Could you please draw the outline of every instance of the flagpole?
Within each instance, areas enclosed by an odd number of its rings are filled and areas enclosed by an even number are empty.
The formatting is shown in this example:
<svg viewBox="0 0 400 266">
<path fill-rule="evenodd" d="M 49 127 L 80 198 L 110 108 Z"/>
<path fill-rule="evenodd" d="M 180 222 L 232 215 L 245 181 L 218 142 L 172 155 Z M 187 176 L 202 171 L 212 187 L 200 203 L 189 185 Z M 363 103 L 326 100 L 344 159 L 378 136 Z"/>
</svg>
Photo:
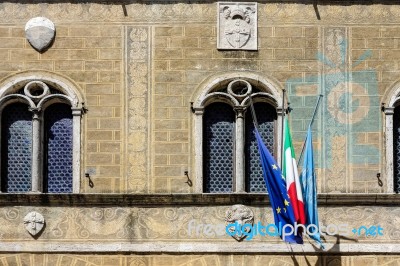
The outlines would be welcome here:
<svg viewBox="0 0 400 266">
<path fill-rule="evenodd" d="M 281 162 L 280 167 L 284 166 L 283 165 L 284 143 L 284 127 L 285 109 L 285 104 L 284 106 L 285 100 L 285 94 L 286 90 L 284 89 L 283 89 L 282 106 L 282 113 L 281 130 Z"/>
<path fill-rule="evenodd" d="M 249 99 L 251 114 L 253 119 L 253 123 L 255 128 L 255 131 L 258 132 L 259 128 L 259 127 L 255 111 L 254 105 L 253 103 L 251 94 L 249 94 Z M 269 180 L 264 178 L 265 183 L 266 181 L 267 191 L 269 186 L 269 185 L 268 181 Z M 273 200 L 272 202 L 270 197 L 271 205 L 272 206 L 273 204 Z M 256 138 L 257 140 L 257 135 Z M 257 146 L 259 145 L 258 143 Z M 262 158 L 261 159 L 262 161 Z M 261 163 L 262 165 L 262 162 Z M 264 169 L 263 170 L 264 172 Z"/>
<path fill-rule="evenodd" d="M 257 130 L 258 132 L 259 127 L 255 111 L 252 99 L 252 97 L 253 96 L 249 95 L 249 99 L 251 112 L 253 120 L 253 123 L 255 127 Z"/>
<path fill-rule="evenodd" d="M 259 128 L 258 122 L 255 111 L 254 105 L 253 103 L 251 94 L 249 94 L 249 99 L 251 114 L 253 119 L 253 123 L 255 128 L 255 131 L 258 132 Z M 269 186 L 268 181 L 267 179 L 264 179 L 266 183 L 267 187 Z M 272 204 L 274 202 L 271 202 L 271 206 Z M 257 140 L 257 137 L 256 138 Z"/>
<path fill-rule="evenodd" d="M 283 158 L 284 146 L 283 148 L 284 142 L 284 126 L 285 108 L 284 104 L 285 102 L 285 94 L 286 90 L 284 89 L 283 88 L 282 107 L 282 112 L 281 131 L 281 162 L 280 167 L 282 167 L 283 163 Z M 249 95 L 249 99 L 251 112 L 253 120 L 253 122 L 257 130 L 259 129 L 259 127 L 255 111 L 251 95 Z"/>
<path fill-rule="evenodd" d="M 315 107 L 313 115 L 309 124 L 310 129 L 311 128 L 315 118 L 316 114 L 317 111 L 320 104 L 320 101 L 323 96 L 324 95 L 320 94 L 317 100 L 317 103 Z M 304 151 L 305 145 L 307 140 L 306 138 L 303 144 L 301 153 L 298 161 L 300 162 L 302 158 Z"/>
</svg>

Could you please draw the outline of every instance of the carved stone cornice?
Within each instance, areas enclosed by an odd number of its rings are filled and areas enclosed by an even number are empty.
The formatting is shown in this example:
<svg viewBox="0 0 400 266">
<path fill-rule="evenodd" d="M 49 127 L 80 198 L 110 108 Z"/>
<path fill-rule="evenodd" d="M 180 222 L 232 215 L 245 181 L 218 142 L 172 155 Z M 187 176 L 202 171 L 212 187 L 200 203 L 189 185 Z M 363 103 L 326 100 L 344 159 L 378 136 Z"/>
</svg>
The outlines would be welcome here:
<svg viewBox="0 0 400 266">
<path fill-rule="evenodd" d="M 155 206 L 159 207 L 176 206 L 215 206 L 241 204 L 252 206 L 270 206 L 269 199 L 266 194 L 250 194 L 246 193 L 224 194 L 140 194 L 43 194 L 14 194 L 2 193 L 0 196 L 0 206 L 48 206 L 52 207 L 71 206 L 101 206 L 105 207 L 110 206 Z M 318 194 L 318 206 L 394 206 L 400 204 L 400 195 L 396 194 Z"/>
</svg>

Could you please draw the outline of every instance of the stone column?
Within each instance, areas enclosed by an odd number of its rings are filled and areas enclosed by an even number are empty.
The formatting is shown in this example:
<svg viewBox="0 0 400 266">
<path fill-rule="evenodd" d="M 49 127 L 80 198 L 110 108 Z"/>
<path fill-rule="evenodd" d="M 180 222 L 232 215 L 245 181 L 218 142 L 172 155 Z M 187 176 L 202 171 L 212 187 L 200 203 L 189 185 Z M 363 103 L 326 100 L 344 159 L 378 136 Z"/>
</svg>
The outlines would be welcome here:
<svg viewBox="0 0 400 266">
<path fill-rule="evenodd" d="M 1 138 L 2 134 L 2 126 L 1 128 L 2 123 L 1 118 L 2 120 L 2 112 L 4 108 L 4 105 L 2 109 L 1 107 L 0 114 L 0 154 L 1 156 L 2 144 Z M 0 195 L 2 192 L 1 188 L 3 185 L 1 181 L 1 177 L 0 179 Z M 1 158 L 0 160 L 0 174 L 1 172 Z"/>
<path fill-rule="evenodd" d="M 245 144 L 244 127 L 244 108 L 240 107 L 235 108 L 236 116 L 236 127 L 235 131 L 236 135 L 235 144 L 235 165 L 234 192 L 238 193 L 245 192 L 245 175 L 244 164 L 245 160 L 244 149 Z"/>
<path fill-rule="evenodd" d="M 203 117 L 204 109 L 202 108 L 196 108 L 195 111 L 194 123 L 194 127 L 195 133 L 194 131 L 195 139 L 194 151 L 195 153 L 195 193 L 203 193 Z"/>
<path fill-rule="evenodd" d="M 82 108 L 80 107 L 74 107 L 70 109 L 72 109 L 73 123 L 73 148 L 72 163 L 73 177 L 72 175 L 73 181 L 73 193 L 79 193 L 80 191 L 80 179 L 81 171 L 80 167 L 81 139 L 81 122 Z"/>
<path fill-rule="evenodd" d="M 31 192 L 43 192 L 43 178 L 42 174 L 43 156 L 42 152 L 43 148 L 42 133 L 42 120 L 41 113 L 40 109 L 36 108 L 30 108 L 30 110 L 33 114 L 32 121 L 32 169 L 31 167 L 32 175 L 32 181 Z"/>
<path fill-rule="evenodd" d="M 393 144 L 394 146 L 393 135 L 393 121 L 394 107 L 388 107 L 384 109 L 385 117 L 385 138 L 386 154 L 385 174 L 387 186 L 387 193 L 393 193 L 394 191 L 394 170 L 393 165 L 394 161 L 393 154 L 394 149 Z"/>
</svg>

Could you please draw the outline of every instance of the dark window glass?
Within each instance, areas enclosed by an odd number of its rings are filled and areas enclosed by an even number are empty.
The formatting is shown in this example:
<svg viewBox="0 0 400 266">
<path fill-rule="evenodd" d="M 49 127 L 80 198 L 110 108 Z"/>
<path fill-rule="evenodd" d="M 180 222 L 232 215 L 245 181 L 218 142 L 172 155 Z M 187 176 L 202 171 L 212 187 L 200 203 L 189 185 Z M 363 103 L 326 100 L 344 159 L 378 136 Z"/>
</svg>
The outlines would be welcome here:
<svg viewBox="0 0 400 266">
<path fill-rule="evenodd" d="M 204 117 L 204 134 L 203 132 L 204 140 L 203 154 L 204 156 L 204 191 L 211 193 L 224 193 L 233 192 L 232 186 L 233 182 L 233 162 L 234 140 L 234 123 L 235 115 L 232 107 L 224 103 L 213 103 L 205 108 Z"/>
<path fill-rule="evenodd" d="M 44 117 L 45 128 L 44 151 L 44 173 L 45 178 L 44 183 L 44 192 L 53 193 L 72 193 L 72 138 L 73 134 L 72 129 L 72 114 L 70 106 L 62 103 L 58 103 L 50 106 L 45 110 Z"/>
<path fill-rule="evenodd" d="M 249 107 L 246 113 L 246 121 L 245 154 L 246 192 L 256 192 L 265 193 L 267 192 L 263 176 L 259 153 L 254 133 L 254 124 Z M 254 103 L 254 107 L 259 127 L 260 134 L 266 146 L 273 155 L 275 146 L 274 135 L 275 137 L 274 128 L 275 122 L 277 118 L 277 114 L 275 108 L 269 104 L 260 102 L 258 103 Z"/>
<path fill-rule="evenodd" d="M 399 106 L 394 109 L 393 122 L 393 146 L 394 172 L 394 189 L 396 193 L 400 193 L 400 106 Z"/>
<path fill-rule="evenodd" d="M 28 105 L 19 103 L 9 105 L 2 110 L 2 121 L 1 146 L 2 144 L 1 156 L 2 192 L 28 192 L 31 188 L 31 172 L 32 150 L 32 114 L 28 109 Z"/>
</svg>

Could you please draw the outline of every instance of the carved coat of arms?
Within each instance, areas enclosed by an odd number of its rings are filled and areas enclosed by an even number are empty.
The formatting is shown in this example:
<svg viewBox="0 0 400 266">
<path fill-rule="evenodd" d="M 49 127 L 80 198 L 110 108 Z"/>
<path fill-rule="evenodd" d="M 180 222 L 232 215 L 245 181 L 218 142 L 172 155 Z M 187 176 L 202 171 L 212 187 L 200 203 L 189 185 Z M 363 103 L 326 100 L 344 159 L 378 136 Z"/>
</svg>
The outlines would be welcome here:
<svg viewBox="0 0 400 266">
<path fill-rule="evenodd" d="M 53 22 L 48 19 L 44 17 L 35 17 L 28 21 L 25 26 L 25 31 L 26 37 L 29 42 L 34 49 L 40 52 L 44 51 L 47 48 L 51 45 L 54 39 L 55 35 L 55 27 Z"/>
<path fill-rule="evenodd" d="M 26 230 L 33 236 L 35 236 L 40 233 L 44 226 L 45 221 L 43 216 L 39 213 L 34 211 L 32 211 L 25 216 L 23 221 L 25 225 Z"/>
<path fill-rule="evenodd" d="M 249 233 L 251 229 L 250 227 L 244 227 L 245 224 L 252 225 L 253 225 L 254 221 L 254 215 L 251 209 L 246 206 L 238 204 L 237 205 L 233 205 L 231 208 L 226 211 L 226 218 L 225 216 L 226 225 L 235 224 L 235 228 L 231 227 L 227 228 L 232 233 L 236 231 L 236 234 L 232 234 L 232 237 L 238 241 L 242 241 L 246 236 L 242 230 L 245 230 L 246 233 Z"/>
<path fill-rule="evenodd" d="M 219 3 L 218 32 L 218 49 L 245 50 L 257 50 L 257 28 L 256 3 Z"/>
</svg>

